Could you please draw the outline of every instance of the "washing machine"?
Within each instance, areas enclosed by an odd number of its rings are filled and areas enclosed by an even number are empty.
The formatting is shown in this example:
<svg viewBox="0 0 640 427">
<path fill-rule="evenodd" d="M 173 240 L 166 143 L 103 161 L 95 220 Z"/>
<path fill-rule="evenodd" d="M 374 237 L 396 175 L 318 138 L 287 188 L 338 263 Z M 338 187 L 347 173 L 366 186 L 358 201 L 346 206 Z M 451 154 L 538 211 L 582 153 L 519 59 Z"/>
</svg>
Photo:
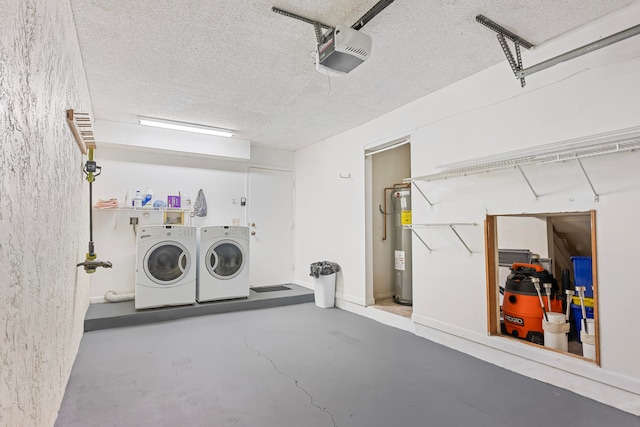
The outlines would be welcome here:
<svg viewBox="0 0 640 427">
<path fill-rule="evenodd" d="M 231 226 L 210 226 L 199 228 L 198 282 L 196 297 L 199 302 L 249 297 L 249 227 Z"/>
<path fill-rule="evenodd" d="M 195 304 L 197 268 L 197 227 L 183 226 L 157 225 L 159 226 L 143 226 L 138 228 L 137 233 L 135 304 L 135 309 L 191 304 Z"/>
</svg>

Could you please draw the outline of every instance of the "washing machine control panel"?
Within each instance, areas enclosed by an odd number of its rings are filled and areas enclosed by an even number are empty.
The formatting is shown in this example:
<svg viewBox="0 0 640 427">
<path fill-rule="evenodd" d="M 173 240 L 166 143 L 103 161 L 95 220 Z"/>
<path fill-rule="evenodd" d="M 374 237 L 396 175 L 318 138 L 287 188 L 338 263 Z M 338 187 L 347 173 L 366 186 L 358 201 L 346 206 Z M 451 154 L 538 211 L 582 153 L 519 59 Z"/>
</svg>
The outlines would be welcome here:
<svg viewBox="0 0 640 427">
<path fill-rule="evenodd" d="M 249 232 L 248 227 L 238 226 L 212 226 L 208 227 L 201 227 L 201 233 L 209 238 L 221 237 L 240 238 L 248 239 Z"/>
</svg>

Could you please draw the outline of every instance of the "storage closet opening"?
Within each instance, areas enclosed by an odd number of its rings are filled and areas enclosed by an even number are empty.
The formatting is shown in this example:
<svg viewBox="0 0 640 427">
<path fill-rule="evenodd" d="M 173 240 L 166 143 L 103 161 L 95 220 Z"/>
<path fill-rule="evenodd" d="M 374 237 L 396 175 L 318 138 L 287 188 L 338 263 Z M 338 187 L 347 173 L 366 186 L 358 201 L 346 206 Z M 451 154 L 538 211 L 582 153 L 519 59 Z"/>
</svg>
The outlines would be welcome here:
<svg viewBox="0 0 640 427">
<path fill-rule="evenodd" d="M 488 215 L 485 223 L 486 247 L 488 326 L 489 333 L 520 341 L 524 344 L 540 346 L 550 350 L 569 354 L 599 363 L 599 345 L 597 295 L 595 211 L 583 212 L 507 215 Z"/>
</svg>

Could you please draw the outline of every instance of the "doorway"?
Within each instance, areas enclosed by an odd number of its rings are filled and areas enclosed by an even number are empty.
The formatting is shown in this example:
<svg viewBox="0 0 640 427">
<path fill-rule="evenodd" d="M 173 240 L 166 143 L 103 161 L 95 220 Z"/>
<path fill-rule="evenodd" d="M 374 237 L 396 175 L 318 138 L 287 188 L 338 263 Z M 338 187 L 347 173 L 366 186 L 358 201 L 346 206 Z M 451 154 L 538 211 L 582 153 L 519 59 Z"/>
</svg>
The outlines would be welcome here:
<svg viewBox="0 0 640 427">
<path fill-rule="evenodd" d="M 396 227 L 395 216 L 400 214 L 402 209 L 410 209 L 410 196 L 405 200 L 402 208 L 400 198 L 394 198 L 394 190 L 406 189 L 410 186 L 402 181 L 411 176 L 411 153 L 409 139 L 405 138 L 392 143 L 366 152 L 368 176 L 368 197 L 367 210 L 369 219 L 368 236 L 368 250 L 370 258 L 367 299 L 374 307 L 405 317 L 411 317 L 413 307 L 404 300 L 398 298 L 396 288 L 398 261 L 398 248 L 396 248 L 396 234 L 403 231 Z M 401 267 L 405 268 L 402 272 L 410 287 L 411 273 L 411 253 L 409 249 Z M 410 236 L 411 230 L 405 230 Z"/>
<path fill-rule="evenodd" d="M 249 169 L 248 214 L 248 222 L 250 233 L 250 286 L 255 287 L 291 283 L 293 276 L 293 204 L 292 200 L 293 186 L 293 179 L 291 171 L 252 167 Z"/>
<path fill-rule="evenodd" d="M 595 211 L 582 212 L 509 215 L 488 215 L 485 223 L 487 264 L 488 332 L 493 335 L 500 335 L 533 345 L 542 345 L 546 348 L 599 362 L 599 337 L 598 330 Z M 545 338 L 554 339 L 561 336 L 566 328 L 567 344 L 558 347 L 544 342 Z M 561 319 L 562 327 L 554 328 L 555 335 L 545 335 L 545 324 L 547 331 L 553 329 L 548 323 L 550 315 Z M 532 277 L 538 277 L 540 292 L 535 287 Z"/>
</svg>

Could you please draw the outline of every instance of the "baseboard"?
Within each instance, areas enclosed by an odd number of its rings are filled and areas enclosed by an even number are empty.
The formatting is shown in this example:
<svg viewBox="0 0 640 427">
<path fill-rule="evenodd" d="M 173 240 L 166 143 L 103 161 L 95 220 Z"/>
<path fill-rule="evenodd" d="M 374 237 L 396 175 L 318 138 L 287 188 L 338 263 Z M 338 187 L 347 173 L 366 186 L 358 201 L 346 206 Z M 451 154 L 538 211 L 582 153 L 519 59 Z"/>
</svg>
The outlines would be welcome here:
<svg viewBox="0 0 640 427">
<path fill-rule="evenodd" d="M 365 307 L 366 305 L 366 300 L 363 298 L 356 297 L 351 295 L 340 293 L 342 292 L 336 292 L 336 299 L 340 299 L 344 301 L 359 305 L 360 306 Z"/>
<path fill-rule="evenodd" d="M 411 319 L 371 307 L 353 303 L 344 299 L 336 298 L 336 307 L 340 308 L 345 310 L 379 322 L 386 325 L 409 332 L 415 333 L 415 324 Z"/>
</svg>

